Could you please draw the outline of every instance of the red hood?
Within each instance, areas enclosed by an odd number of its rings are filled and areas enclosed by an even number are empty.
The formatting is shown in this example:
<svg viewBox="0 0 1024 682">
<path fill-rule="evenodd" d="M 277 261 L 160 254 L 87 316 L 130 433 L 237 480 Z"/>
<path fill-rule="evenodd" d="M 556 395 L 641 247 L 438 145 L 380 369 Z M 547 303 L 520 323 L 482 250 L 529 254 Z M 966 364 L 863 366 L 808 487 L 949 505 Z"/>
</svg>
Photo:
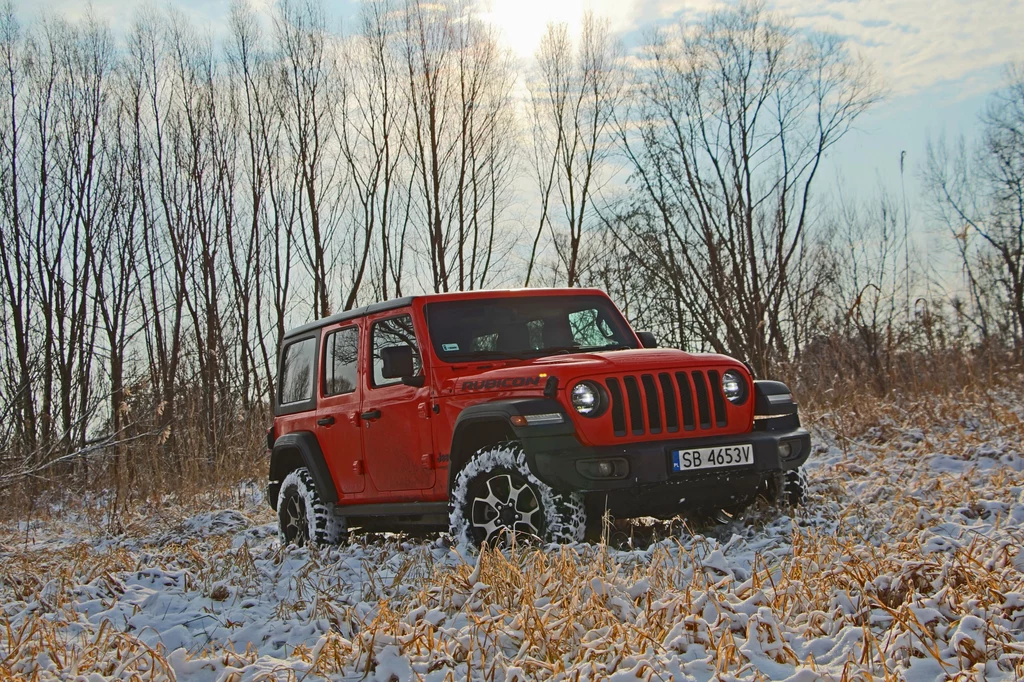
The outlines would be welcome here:
<svg viewBox="0 0 1024 682">
<path fill-rule="evenodd" d="M 705 366 L 742 365 L 730 357 L 718 354 L 690 353 L 673 349 L 637 349 L 594 353 L 558 354 L 525 361 L 503 361 L 450 365 L 454 376 L 443 384 L 442 392 L 446 393 L 470 390 L 475 392 L 488 391 L 513 391 L 536 392 L 543 389 L 548 377 L 556 376 L 563 387 L 567 381 L 580 378 L 600 376 L 606 374 L 641 371 L 688 369 Z"/>
</svg>

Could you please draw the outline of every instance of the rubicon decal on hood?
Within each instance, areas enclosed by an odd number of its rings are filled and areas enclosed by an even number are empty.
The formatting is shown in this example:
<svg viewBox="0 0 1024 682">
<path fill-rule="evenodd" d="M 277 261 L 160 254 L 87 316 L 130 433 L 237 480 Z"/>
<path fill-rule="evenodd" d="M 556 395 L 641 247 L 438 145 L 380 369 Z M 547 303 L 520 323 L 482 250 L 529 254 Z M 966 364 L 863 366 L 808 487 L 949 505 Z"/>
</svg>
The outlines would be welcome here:
<svg viewBox="0 0 1024 682">
<path fill-rule="evenodd" d="M 536 375 L 535 377 L 513 377 L 501 379 L 493 379 L 474 381 L 464 381 L 461 385 L 460 390 L 465 391 L 474 391 L 505 388 L 517 388 L 539 386 L 542 378 Z"/>
</svg>

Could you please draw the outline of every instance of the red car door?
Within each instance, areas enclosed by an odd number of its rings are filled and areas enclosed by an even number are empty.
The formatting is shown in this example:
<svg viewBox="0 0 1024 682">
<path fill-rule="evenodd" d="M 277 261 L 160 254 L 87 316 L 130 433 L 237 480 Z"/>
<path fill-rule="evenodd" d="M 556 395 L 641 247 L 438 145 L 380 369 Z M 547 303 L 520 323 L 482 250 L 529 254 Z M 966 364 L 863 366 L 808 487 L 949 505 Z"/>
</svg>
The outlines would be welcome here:
<svg viewBox="0 0 1024 682">
<path fill-rule="evenodd" d="M 360 347 L 361 331 L 358 322 L 348 322 L 324 330 L 321 346 L 321 366 L 316 428 L 316 433 L 336 486 L 341 496 L 363 492 L 365 485 L 365 468 L 362 459 L 362 430 L 359 417 L 362 388 L 358 375 L 359 363 L 364 353 Z"/>
<path fill-rule="evenodd" d="M 414 376 L 424 377 L 424 370 L 411 311 L 407 309 L 379 314 L 366 319 L 369 354 L 363 362 L 365 389 L 362 402 L 363 448 L 368 474 L 377 491 L 410 491 L 428 489 L 434 486 L 435 475 L 430 426 L 430 387 L 409 385 L 398 378 L 386 378 L 383 373 L 384 365 L 381 355 L 384 349 L 407 346 L 412 350 Z"/>
</svg>

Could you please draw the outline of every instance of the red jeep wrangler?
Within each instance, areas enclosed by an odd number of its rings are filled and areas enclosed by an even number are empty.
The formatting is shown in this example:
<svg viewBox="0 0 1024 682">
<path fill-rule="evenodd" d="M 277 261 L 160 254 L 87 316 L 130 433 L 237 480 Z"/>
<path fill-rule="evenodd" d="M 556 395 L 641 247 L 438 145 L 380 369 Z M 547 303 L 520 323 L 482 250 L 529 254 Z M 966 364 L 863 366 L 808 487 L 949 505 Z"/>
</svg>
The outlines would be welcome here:
<svg viewBox="0 0 1024 682">
<path fill-rule="evenodd" d="M 590 288 L 469 292 L 405 297 L 341 313 L 288 331 L 281 349 L 274 425 L 267 434 L 271 457 L 268 498 L 278 513 L 282 538 L 292 543 L 333 543 L 350 526 L 381 530 L 416 525 L 447 527 L 458 544 L 500 543 L 516 532 L 556 541 L 582 540 L 588 516 L 596 520 L 606 511 L 619 518 L 646 516 L 671 518 L 688 509 L 740 509 L 760 495 L 795 505 L 804 495 L 799 469 L 810 453 L 810 435 L 800 427 L 796 404 L 785 384 L 754 380 L 747 366 L 729 357 L 656 348 L 652 333 L 635 333 L 605 293 Z"/>
</svg>

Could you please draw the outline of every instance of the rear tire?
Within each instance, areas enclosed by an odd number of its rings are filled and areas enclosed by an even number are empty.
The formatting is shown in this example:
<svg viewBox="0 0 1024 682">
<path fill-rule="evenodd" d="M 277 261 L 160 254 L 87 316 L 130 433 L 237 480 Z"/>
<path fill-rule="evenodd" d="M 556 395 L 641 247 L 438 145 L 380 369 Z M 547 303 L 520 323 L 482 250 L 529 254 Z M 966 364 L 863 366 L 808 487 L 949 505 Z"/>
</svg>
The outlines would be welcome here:
<svg viewBox="0 0 1024 682">
<path fill-rule="evenodd" d="M 802 506 L 805 500 L 806 482 L 806 474 L 801 468 L 796 470 L 778 471 L 768 474 L 753 497 L 741 503 L 725 507 L 721 510 L 734 519 L 740 517 L 749 508 L 760 500 L 764 500 L 770 505 L 781 507 L 797 507 Z M 713 519 L 719 510 L 704 510 L 704 516 Z"/>
<path fill-rule="evenodd" d="M 791 507 L 797 507 L 802 506 L 805 500 L 806 482 L 806 473 L 800 468 L 793 470 L 781 471 L 772 473 L 768 479 L 769 501 L 778 506 Z"/>
<path fill-rule="evenodd" d="M 456 476 L 452 486 L 449 503 L 449 530 L 455 545 L 476 549 L 486 541 L 490 546 L 508 544 L 513 537 L 563 543 L 582 541 L 587 527 L 583 496 L 577 493 L 559 493 L 535 477 L 529 469 L 521 443 L 512 441 L 482 448 Z"/>
<path fill-rule="evenodd" d="M 782 494 L 779 501 L 787 505 L 795 507 L 802 506 L 806 499 L 807 480 L 806 473 L 803 469 L 799 469 L 784 471 L 782 485 Z"/>
<path fill-rule="evenodd" d="M 301 467 L 289 473 L 281 483 L 277 507 L 280 535 L 282 543 L 300 546 L 325 546 L 337 543 L 340 531 L 339 526 L 330 507 L 322 501 L 311 475 L 306 467 Z"/>
</svg>

